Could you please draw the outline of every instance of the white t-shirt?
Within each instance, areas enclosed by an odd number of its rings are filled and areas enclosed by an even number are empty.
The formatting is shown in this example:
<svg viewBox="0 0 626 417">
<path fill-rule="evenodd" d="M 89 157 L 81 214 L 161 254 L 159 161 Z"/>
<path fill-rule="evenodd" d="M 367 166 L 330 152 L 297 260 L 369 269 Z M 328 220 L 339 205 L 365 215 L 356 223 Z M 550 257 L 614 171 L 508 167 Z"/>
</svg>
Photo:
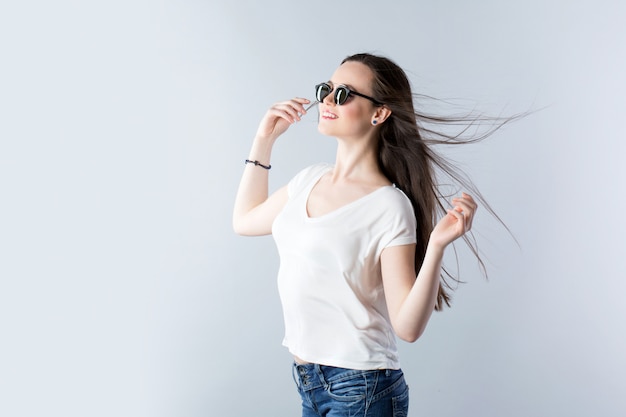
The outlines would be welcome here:
<svg viewBox="0 0 626 417">
<path fill-rule="evenodd" d="M 327 164 L 318 164 L 302 170 L 288 184 L 288 201 L 273 223 L 272 231 L 280 257 L 280 267 L 278 275 L 278 286 L 284 314 L 285 336 L 283 343 L 292 354 L 308 362 L 353 369 L 399 369 L 399 364 L 395 334 L 390 323 L 381 277 L 380 256 L 383 249 L 390 246 L 416 243 L 416 221 L 410 201 L 404 193 L 393 186 L 384 186 L 340 208 L 320 217 L 309 218 L 306 208 L 307 199 L 313 187 L 324 174 L 333 168 Z"/>
</svg>

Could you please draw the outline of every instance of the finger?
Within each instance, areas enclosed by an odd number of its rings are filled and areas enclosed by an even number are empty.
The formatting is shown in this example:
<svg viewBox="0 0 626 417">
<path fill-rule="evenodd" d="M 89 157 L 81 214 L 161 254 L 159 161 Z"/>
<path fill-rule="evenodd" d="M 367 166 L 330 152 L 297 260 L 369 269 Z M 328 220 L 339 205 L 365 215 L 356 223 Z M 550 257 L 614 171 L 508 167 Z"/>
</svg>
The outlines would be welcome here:
<svg viewBox="0 0 626 417">
<path fill-rule="evenodd" d="M 478 205 L 477 204 L 471 197 L 467 196 L 468 197 L 464 196 L 460 197 L 457 197 L 451 200 L 454 202 L 464 203 L 466 205 L 470 207 L 474 210 L 476 209 Z"/>
<path fill-rule="evenodd" d="M 295 108 L 293 103 L 289 102 L 282 102 L 284 103 L 279 103 L 272 108 L 277 111 L 277 115 L 281 116 L 287 120 L 291 123 L 294 123 L 300 120 L 300 115 L 297 109 Z"/>
<path fill-rule="evenodd" d="M 301 115 L 303 115 L 307 114 L 310 109 L 314 107 L 319 103 L 317 100 L 313 101 L 306 99 L 298 99 L 298 102 L 300 105 L 299 111 Z"/>
<path fill-rule="evenodd" d="M 463 222 L 464 224 L 465 220 L 465 217 L 460 207 L 454 207 L 453 209 L 449 209 L 448 212 L 448 214 L 454 217 L 458 220 Z"/>
<path fill-rule="evenodd" d="M 460 211 L 465 212 L 472 212 L 473 210 L 473 206 L 468 203 L 469 202 L 462 200 L 464 199 L 456 198 L 451 200 L 452 204 L 454 208 L 460 208 Z"/>
<path fill-rule="evenodd" d="M 463 225 L 463 234 L 471 229 L 472 219 L 472 210 L 466 207 L 465 208 L 459 205 L 458 205 L 453 208 L 452 212 L 458 219 Z"/>
<path fill-rule="evenodd" d="M 281 108 L 289 114 L 290 114 L 294 121 L 300 121 L 302 115 L 306 114 L 308 108 L 305 108 L 304 105 L 310 103 L 309 99 L 296 97 L 294 99 L 281 103 Z"/>
<path fill-rule="evenodd" d="M 316 100 L 303 110 L 305 110 L 305 113 L 319 103 L 317 100 Z"/>
<path fill-rule="evenodd" d="M 461 193 L 463 198 L 470 199 L 468 200 L 474 201 L 473 197 L 471 195 L 464 192 Z"/>
<path fill-rule="evenodd" d="M 456 205 L 460 205 L 463 207 L 464 211 L 471 211 L 472 216 L 474 214 L 478 207 L 478 206 L 475 202 L 470 196 L 466 195 L 464 195 L 470 198 L 468 198 L 464 197 L 452 199 L 452 203 Z"/>
<path fill-rule="evenodd" d="M 478 204 L 477 204 L 472 196 L 464 192 L 462 192 L 462 196 L 461 198 L 469 202 L 472 207 L 473 207 L 474 211 L 478 208 Z"/>
<path fill-rule="evenodd" d="M 303 105 L 310 103 L 310 100 L 305 98 L 299 97 L 295 97 L 293 100 Z"/>
<path fill-rule="evenodd" d="M 270 108 L 269 113 L 271 115 L 279 119 L 282 119 L 291 124 L 295 123 L 297 121 L 293 113 L 292 113 L 287 109 L 284 107 L 277 105 Z"/>
<path fill-rule="evenodd" d="M 308 99 L 299 97 L 295 97 L 295 98 L 289 101 L 288 103 L 292 105 L 297 112 L 301 115 L 306 114 L 306 112 L 313 106 L 311 105 L 305 108 L 305 105 L 307 105 L 312 102 Z"/>
<path fill-rule="evenodd" d="M 465 233 L 465 219 L 463 214 L 459 211 L 455 209 L 449 209 L 447 214 L 455 219 L 453 221 L 457 224 L 453 227 L 458 228 L 459 226 L 461 230 L 456 232 L 457 236 L 458 237 Z"/>
<path fill-rule="evenodd" d="M 472 227 L 472 221 L 474 217 L 474 210 L 467 204 L 460 202 L 453 209 L 460 214 L 462 218 L 464 226 L 466 231 Z"/>
<path fill-rule="evenodd" d="M 473 218 L 475 217 L 478 207 L 478 205 L 471 195 L 468 194 L 463 192 L 462 195 L 461 201 L 466 204 L 471 208 L 471 212 L 469 217 L 468 220 L 468 230 L 470 229 L 473 223 Z"/>
</svg>

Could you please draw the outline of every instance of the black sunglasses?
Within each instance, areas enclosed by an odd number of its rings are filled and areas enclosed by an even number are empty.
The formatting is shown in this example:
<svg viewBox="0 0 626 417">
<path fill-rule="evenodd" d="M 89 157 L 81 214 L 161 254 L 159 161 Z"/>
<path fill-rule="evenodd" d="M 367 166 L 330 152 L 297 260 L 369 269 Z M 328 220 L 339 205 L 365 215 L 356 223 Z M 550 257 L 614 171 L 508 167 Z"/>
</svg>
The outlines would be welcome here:
<svg viewBox="0 0 626 417">
<path fill-rule="evenodd" d="M 334 90 L 334 100 L 335 104 L 340 105 L 344 105 L 351 95 L 359 96 L 367 99 L 379 106 L 383 104 L 375 99 L 371 97 L 357 92 L 343 85 L 338 85 Z M 315 94 L 317 102 L 323 102 L 324 99 L 333 92 L 333 87 L 326 83 L 321 83 L 315 86 Z"/>
</svg>

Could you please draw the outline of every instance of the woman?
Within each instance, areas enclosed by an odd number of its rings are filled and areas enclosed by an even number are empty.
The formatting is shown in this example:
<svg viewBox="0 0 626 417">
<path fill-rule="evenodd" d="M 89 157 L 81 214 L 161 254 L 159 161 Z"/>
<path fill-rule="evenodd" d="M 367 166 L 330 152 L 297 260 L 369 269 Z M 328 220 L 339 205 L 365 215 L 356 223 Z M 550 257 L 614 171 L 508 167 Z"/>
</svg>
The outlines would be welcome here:
<svg viewBox="0 0 626 417">
<path fill-rule="evenodd" d="M 410 86 L 404 71 L 389 59 L 368 54 L 358 54 L 346 58 L 328 81 L 316 86 L 316 98 L 319 103 L 319 132 L 338 139 L 335 165 L 318 164 L 303 170 L 286 185 L 268 197 L 268 177 L 272 149 L 276 139 L 305 114 L 309 99 L 298 98 L 274 104 L 264 116 L 256 133 L 236 198 L 233 220 L 234 230 L 241 235 L 274 235 L 281 260 L 278 280 L 285 321 L 285 345 L 294 356 L 294 376 L 303 401 L 303 416 L 389 416 L 408 415 L 408 389 L 399 365 L 395 336 L 413 343 L 422 334 L 434 309 L 440 309 L 448 300 L 442 281 L 442 257 L 447 246 L 470 230 L 477 206 L 473 198 L 465 192 L 451 200 L 452 206 L 439 221 L 435 221 L 440 204 L 433 171 L 442 162 L 423 140 L 415 113 Z"/>
</svg>

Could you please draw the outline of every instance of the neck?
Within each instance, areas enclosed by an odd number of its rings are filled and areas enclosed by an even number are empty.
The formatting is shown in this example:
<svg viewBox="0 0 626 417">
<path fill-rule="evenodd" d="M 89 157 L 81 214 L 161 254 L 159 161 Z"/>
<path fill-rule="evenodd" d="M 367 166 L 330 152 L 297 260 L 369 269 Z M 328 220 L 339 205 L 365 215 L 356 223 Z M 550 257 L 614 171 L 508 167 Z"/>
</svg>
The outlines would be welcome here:
<svg viewBox="0 0 626 417">
<path fill-rule="evenodd" d="M 351 142 L 343 140 L 338 140 L 337 152 L 335 166 L 332 175 L 332 181 L 339 181 L 343 180 L 364 181 L 368 182 L 373 181 L 379 182 L 383 175 L 379 167 L 377 157 L 377 150 L 373 142 L 365 140 L 356 142 Z"/>
</svg>

